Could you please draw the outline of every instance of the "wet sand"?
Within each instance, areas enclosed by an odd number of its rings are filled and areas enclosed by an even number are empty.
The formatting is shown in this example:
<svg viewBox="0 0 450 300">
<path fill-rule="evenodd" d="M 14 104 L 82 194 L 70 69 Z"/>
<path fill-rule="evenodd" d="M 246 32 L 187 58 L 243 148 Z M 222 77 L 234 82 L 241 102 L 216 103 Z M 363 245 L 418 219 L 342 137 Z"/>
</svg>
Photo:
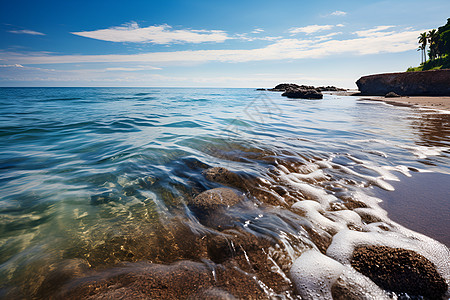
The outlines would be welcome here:
<svg viewBox="0 0 450 300">
<path fill-rule="evenodd" d="M 399 182 L 390 182 L 396 190 L 392 192 L 374 188 L 375 195 L 383 200 L 381 207 L 385 209 L 392 220 L 406 227 L 431 237 L 441 242 L 450 247 L 450 233 L 447 228 L 450 228 L 450 204 L 449 199 L 450 175 L 439 173 L 412 173 L 412 177 L 404 178 Z"/>
<path fill-rule="evenodd" d="M 417 106 L 430 107 L 434 109 L 450 110 L 450 96 L 409 96 L 393 98 L 387 98 L 380 96 L 361 96 L 361 99 L 366 100 L 378 101 L 382 101 L 392 105 L 411 106 Z"/>
</svg>

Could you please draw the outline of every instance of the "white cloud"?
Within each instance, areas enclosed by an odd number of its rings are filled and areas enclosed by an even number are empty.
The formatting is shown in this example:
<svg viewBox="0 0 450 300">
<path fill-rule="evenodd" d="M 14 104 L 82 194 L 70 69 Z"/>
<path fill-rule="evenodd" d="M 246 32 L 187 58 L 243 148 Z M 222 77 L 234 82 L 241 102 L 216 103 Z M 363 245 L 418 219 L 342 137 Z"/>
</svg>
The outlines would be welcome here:
<svg viewBox="0 0 450 300">
<path fill-rule="evenodd" d="M 288 31 L 292 34 L 302 33 L 311 34 L 320 31 L 333 29 L 334 25 L 308 25 L 310 26 L 292 28 Z"/>
<path fill-rule="evenodd" d="M 245 33 L 243 34 L 236 34 L 234 37 L 234 38 L 247 41 L 253 41 L 257 40 L 270 41 L 278 40 L 284 38 L 281 36 L 267 36 L 263 37 L 247 36 L 249 35 Z"/>
<path fill-rule="evenodd" d="M 172 27 L 168 25 L 150 26 L 141 28 L 136 22 L 132 22 L 123 26 L 114 27 L 107 29 L 103 29 L 92 31 L 72 32 L 72 34 L 99 40 L 115 42 L 153 43 L 158 44 L 182 43 L 184 42 L 191 43 L 214 42 L 223 42 L 229 38 L 225 32 L 220 30 L 172 30 Z"/>
<path fill-rule="evenodd" d="M 104 69 L 107 71 L 138 71 L 155 70 L 161 70 L 161 68 L 157 67 L 133 67 L 135 68 L 129 67 L 131 68 L 125 67 L 112 67 Z"/>
<path fill-rule="evenodd" d="M 360 37 L 379 37 L 388 35 L 393 33 L 392 31 L 390 32 L 383 32 L 387 29 L 395 27 L 396 26 L 377 26 L 377 27 L 367 30 L 353 32 Z"/>
<path fill-rule="evenodd" d="M 337 10 L 337 11 L 332 12 L 330 15 L 333 16 L 343 16 L 347 15 L 347 12 Z"/>
<path fill-rule="evenodd" d="M 321 41 L 328 40 L 337 35 L 342 34 L 342 32 L 333 32 L 335 33 L 331 33 L 326 35 L 316 36 L 315 39 L 319 41 Z"/>
<path fill-rule="evenodd" d="M 127 63 L 156 64 L 160 65 L 181 62 L 198 63 L 214 61 L 227 62 L 242 62 L 272 60 L 318 58 L 338 54 L 354 54 L 359 55 L 402 52 L 417 49 L 416 36 L 424 30 L 416 30 L 406 29 L 402 31 L 379 32 L 392 27 L 386 26 L 379 26 L 373 29 L 357 32 L 357 38 L 341 40 L 329 38 L 339 33 L 308 39 L 280 39 L 265 47 L 252 49 L 206 50 L 154 52 L 126 55 L 111 54 L 107 55 L 54 55 L 50 54 L 40 55 L 24 55 L 3 53 L 2 57 L 10 64 L 16 63 L 24 65 L 29 64 L 53 64 L 76 63 L 109 63 L 122 64 Z"/>
<path fill-rule="evenodd" d="M 42 35 L 42 36 L 46 34 L 39 32 L 31 30 L 12 30 L 8 32 L 16 34 L 21 34 L 38 35 Z"/>
<path fill-rule="evenodd" d="M 264 30 L 260 28 L 258 28 L 254 30 L 250 33 L 252 33 L 257 34 L 263 32 L 264 32 Z"/>
<path fill-rule="evenodd" d="M 0 67 L 7 68 L 24 68 L 24 66 L 20 64 L 13 64 L 11 65 L 0 65 Z"/>
</svg>

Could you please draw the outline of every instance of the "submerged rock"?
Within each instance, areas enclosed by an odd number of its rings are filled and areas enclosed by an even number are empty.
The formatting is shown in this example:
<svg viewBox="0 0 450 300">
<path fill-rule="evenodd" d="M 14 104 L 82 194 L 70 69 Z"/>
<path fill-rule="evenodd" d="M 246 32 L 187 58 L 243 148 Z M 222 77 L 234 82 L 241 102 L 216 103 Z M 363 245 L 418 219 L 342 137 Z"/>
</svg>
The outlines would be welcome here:
<svg viewBox="0 0 450 300">
<path fill-rule="evenodd" d="M 438 299 L 442 298 L 448 289 L 448 286 L 445 280 L 437 271 L 435 265 L 423 256 L 413 251 L 399 248 L 392 248 L 384 246 L 363 246 L 355 249 L 352 256 L 351 265 L 358 271 L 372 279 L 376 284 L 385 289 L 399 293 L 407 293 L 410 295 L 418 295 Z"/>
<path fill-rule="evenodd" d="M 195 214 L 198 219 L 203 225 L 214 228 L 219 229 L 231 228 L 235 226 L 234 222 L 236 217 L 227 213 L 227 208 L 234 206 L 244 200 L 243 194 L 231 188 L 215 188 L 201 193 L 194 198 L 188 201 L 188 206 Z"/>
<path fill-rule="evenodd" d="M 307 88 L 309 89 L 301 88 L 298 88 L 294 89 L 289 89 L 281 95 L 290 98 L 314 99 L 322 99 L 323 97 L 322 93 L 319 91 L 313 88 Z"/>
<path fill-rule="evenodd" d="M 216 210 L 220 208 L 230 207 L 235 205 L 243 200 L 244 198 L 242 194 L 235 190 L 230 188 L 215 188 L 201 193 L 188 202 L 189 206 L 200 210 L 209 211 Z"/>
<path fill-rule="evenodd" d="M 61 290 L 56 298 L 67 299 L 200 299 L 265 299 L 269 298 L 253 278 L 243 272 L 232 270 L 227 271 L 211 263 L 207 265 L 199 262 L 181 261 L 171 265 L 166 265 L 146 263 L 137 263 L 98 272 L 93 272 L 91 276 L 76 280 Z"/>
<path fill-rule="evenodd" d="M 203 172 L 204 175 L 207 180 L 226 185 L 235 187 L 242 188 L 244 184 L 243 182 L 243 178 L 239 175 L 225 168 L 221 167 L 215 167 L 208 169 Z"/>
</svg>

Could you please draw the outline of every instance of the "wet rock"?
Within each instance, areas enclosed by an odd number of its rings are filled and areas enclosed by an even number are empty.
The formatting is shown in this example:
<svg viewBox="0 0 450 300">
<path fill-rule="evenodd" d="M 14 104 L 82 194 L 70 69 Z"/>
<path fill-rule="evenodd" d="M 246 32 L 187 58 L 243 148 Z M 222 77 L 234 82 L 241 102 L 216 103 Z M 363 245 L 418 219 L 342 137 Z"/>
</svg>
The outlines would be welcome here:
<svg viewBox="0 0 450 300">
<path fill-rule="evenodd" d="M 256 236 L 242 230 L 234 229 L 223 230 L 221 235 L 209 236 L 207 243 L 208 255 L 211 260 L 217 263 L 222 263 L 227 260 L 238 257 L 246 252 L 250 253 L 261 251 L 265 248 L 272 246 L 272 242 L 266 239 L 256 237 Z"/>
<path fill-rule="evenodd" d="M 216 210 L 220 208 L 224 208 L 233 206 L 244 200 L 243 194 L 233 189 L 229 188 L 216 188 L 203 192 L 192 199 L 188 201 L 189 206 L 203 211 L 211 211 Z"/>
<path fill-rule="evenodd" d="M 376 284 L 385 289 L 399 293 L 407 293 L 410 295 L 418 295 L 435 299 L 440 299 L 447 292 L 448 286 L 444 278 L 438 273 L 434 264 L 421 255 L 413 251 L 397 248 L 393 248 L 382 246 L 365 246 L 356 248 L 352 257 L 351 264 L 356 270 L 372 279 Z"/>
<path fill-rule="evenodd" d="M 81 278 L 70 283 L 60 290 L 56 298 L 67 299 L 200 299 L 268 299 L 266 294 L 252 277 L 236 270 L 228 270 L 220 266 L 189 261 L 182 261 L 171 265 L 165 265 L 146 263 L 136 263 L 92 273 L 89 277 Z"/>
<path fill-rule="evenodd" d="M 202 290 L 190 296 L 189 296 L 188 300 L 195 300 L 199 299 L 210 300 L 238 300 L 233 295 L 221 289 L 217 288 L 213 287 L 215 288 L 210 288 L 206 290 Z"/>
<path fill-rule="evenodd" d="M 244 186 L 244 179 L 239 175 L 225 168 L 221 167 L 214 167 L 204 171 L 203 173 L 206 179 L 213 182 L 220 183 L 225 185 L 239 188 L 243 188 Z"/>
<path fill-rule="evenodd" d="M 298 88 L 294 89 L 289 89 L 281 95 L 283 96 L 296 99 L 298 98 L 307 99 L 322 99 L 323 97 L 322 93 L 319 91 L 313 88 L 312 89 L 308 88 L 309 89 L 301 88 Z"/>
<path fill-rule="evenodd" d="M 367 278 L 360 275 L 360 277 L 350 277 L 343 274 L 336 281 L 331 288 L 332 300 L 356 300 L 391 299 L 385 291 L 384 291 Z"/>
<path fill-rule="evenodd" d="M 304 226 L 304 228 L 307 232 L 311 240 L 317 247 L 321 253 L 326 254 L 326 252 L 332 241 L 332 236 L 328 233 L 322 230 L 318 229 L 313 229 L 312 227 Z"/>
<path fill-rule="evenodd" d="M 201 193 L 194 198 L 188 200 L 188 206 L 202 224 L 209 227 L 221 230 L 235 227 L 235 217 L 232 215 L 227 213 L 227 209 L 238 204 L 244 200 L 244 195 L 238 191 L 230 188 L 215 188 Z"/>
<path fill-rule="evenodd" d="M 55 289 L 60 287 L 68 281 L 85 273 L 89 268 L 87 261 L 80 259 L 69 259 L 61 262 L 55 265 L 51 266 L 36 293 L 37 297 L 41 299 L 46 299 Z"/>
<path fill-rule="evenodd" d="M 210 270 L 200 263 L 184 261 L 171 265 L 145 264 L 131 264 L 125 267 L 119 267 L 99 272 L 94 273 L 89 277 L 83 278 L 72 283 L 67 289 L 61 293 L 61 298 L 70 299 L 132 299 L 136 297 L 139 299 L 149 298 L 156 299 L 175 299 L 186 298 L 193 292 L 199 289 L 212 287 L 213 278 Z"/>
<path fill-rule="evenodd" d="M 390 92 L 386 94 L 385 97 L 386 98 L 392 98 L 401 97 L 401 96 L 393 92 Z"/>
</svg>

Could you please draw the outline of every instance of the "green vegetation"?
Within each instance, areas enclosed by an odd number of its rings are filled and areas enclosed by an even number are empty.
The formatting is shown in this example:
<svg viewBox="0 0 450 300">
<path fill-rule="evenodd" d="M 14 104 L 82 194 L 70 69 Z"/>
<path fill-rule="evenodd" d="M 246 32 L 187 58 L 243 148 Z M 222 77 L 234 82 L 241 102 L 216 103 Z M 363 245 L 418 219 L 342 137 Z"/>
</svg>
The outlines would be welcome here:
<svg viewBox="0 0 450 300">
<path fill-rule="evenodd" d="M 450 68 L 450 18 L 449 18 L 446 25 L 439 27 L 436 31 L 436 29 L 431 30 L 428 32 L 421 33 L 418 39 L 419 45 L 418 51 L 422 51 L 422 64 L 418 67 L 412 67 L 408 68 L 408 72 L 428 70 L 441 69 L 445 69 Z M 429 58 L 427 61 L 426 57 L 427 52 Z"/>
<path fill-rule="evenodd" d="M 441 57 L 433 60 L 428 60 L 424 63 L 417 67 L 409 67 L 406 72 L 423 71 L 427 70 L 444 69 L 450 69 L 450 55 L 445 55 Z"/>
</svg>

